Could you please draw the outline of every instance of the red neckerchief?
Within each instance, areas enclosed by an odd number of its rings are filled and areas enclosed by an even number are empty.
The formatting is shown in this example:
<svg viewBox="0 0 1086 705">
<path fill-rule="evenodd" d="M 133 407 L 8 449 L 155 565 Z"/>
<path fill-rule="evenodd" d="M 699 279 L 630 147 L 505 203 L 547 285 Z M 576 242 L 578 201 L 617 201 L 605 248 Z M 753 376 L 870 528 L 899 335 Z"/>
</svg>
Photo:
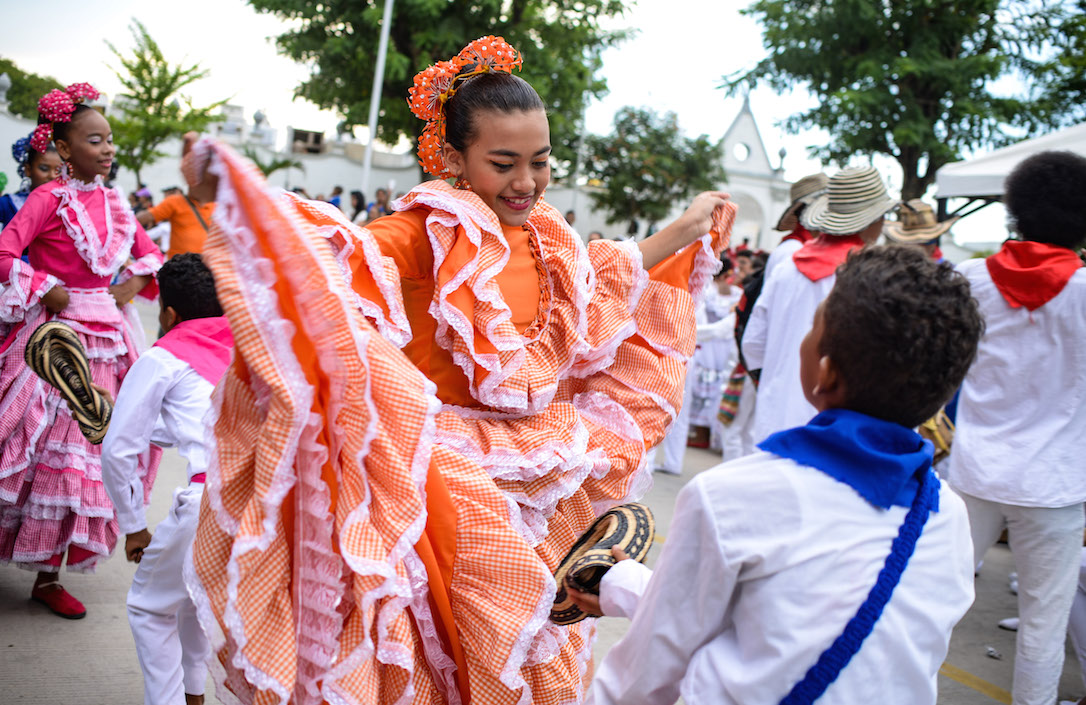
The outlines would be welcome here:
<svg viewBox="0 0 1086 705">
<path fill-rule="evenodd" d="M 1000 251 L 986 259 L 987 268 L 993 281 L 1003 297 L 1012 308 L 1024 307 L 1031 312 L 1042 306 L 1059 294 L 1083 263 L 1072 250 L 1043 242 L 1009 240 L 1004 243 Z"/>
<path fill-rule="evenodd" d="M 940 247 L 936 246 L 931 255 L 931 257 L 934 261 L 939 262 L 943 261 L 944 255 Z"/>
<path fill-rule="evenodd" d="M 795 240 L 803 244 L 804 244 L 813 239 L 813 235 L 805 228 L 801 224 L 797 223 L 792 232 L 782 238 L 781 243 L 790 240 Z"/>
<path fill-rule="evenodd" d="M 858 235 L 844 236 L 838 236 L 822 234 L 807 243 L 793 254 L 793 260 L 798 270 L 813 282 L 818 281 L 833 274 L 836 270 L 846 259 L 850 251 L 864 246 L 864 242 Z"/>
<path fill-rule="evenodd" d="M 161 347 L 192 367 L 196 372 L 211 384 L 217 384 L 229 364 L 234 341 L 226 316 L 209 318 L 199 318 L 182 321 L 176 325 L 153 345 Z"/>
</svg>

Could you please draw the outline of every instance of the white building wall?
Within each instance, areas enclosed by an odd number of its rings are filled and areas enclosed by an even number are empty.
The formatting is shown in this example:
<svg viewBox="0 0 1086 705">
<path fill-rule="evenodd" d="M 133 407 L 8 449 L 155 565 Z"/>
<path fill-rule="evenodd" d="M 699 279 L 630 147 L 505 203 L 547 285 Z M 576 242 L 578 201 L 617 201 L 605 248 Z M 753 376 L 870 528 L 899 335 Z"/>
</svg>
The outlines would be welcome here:
<svg viewBox="0 0 1086 705">
<path fill-rule="evenodd" d="M 724 137 L 724 165 L 728 178 L 723 187 L 740 207 L 732 239 L 736 246 L 749 237 L 751 246 L 772 250 L 784 235 L 771 230 L 788 202 L 789 184 L 783 179 L 782 170 L 773 166 L 749 106 L 746 102 Z M 288 188 L 304 187 L 311 196 L 330 196 L 335 184 L 344 187 L 343 208 L 349 208 L 349 191 L 361 190 L 362 164 L 365 146 L 351 141 L 330 143 L 322 154 L 293 154 L 275 153 L 266 145 L 275 143 L 275 134 L 266 127 L 246 125 L 219 136 L 230 142 L 251 144 L 264 160 L 274 155 L 299 160 L 306 168 L 277 171 L 269 180 L 272 185 Z M 626 237 L 628 223 L 607 224 L 605 214 L 592 209 L 591 186 L 582 186 L 575 190 L 567 185 L 554 183 L 546 191 L 546 199 L 563 213 L 572 209 L 576 215 L 575 228 L 584 238 L 595 229 L 610 238 Z M 377 187 L 385 187 L 392 195 L 407 191 L 424 179 L 413 153 L 380 152 L 375 153 L 369 188 L 363 194 L 372 202 Z M 35 123 L 0 110 L 0 170 L 8 175 L 8 192 L 18 189 L 17 167 L 10 153 L 10 144 L 34 130 Z M 181 142 L 171 139 L 161 149 L 168 155 L 145 169 L 141 177 L 159 200 L 163 188 L 184 185 L 179 169 Z M 115 183 L 127 193 L 136 188 L 135 174 L 122 168 Z M 661 227 L 680 215 L 687 204 L 678 202 L 669 216 L 656 225 Z M 240 120 L 241 108 L 234 108 L 232 120 Z M 640 235 L 644 235 L 648 224 L 643 222 Z"/>
<path fill-rule="evenodd" d="M 312 197 L 321 194 L 330 196 L 333 185 L 342 185 L 346 195 L 352 190 L 360 189 L 362 177 L 362 156 L 365 145 L 332 143 L 328 152 L 321 154 L 280 154 L 258 144 L 253 145 L 262 158 L 277 156 L 295 158 L 305 166 L 304 172 L 298 169 L 282 170 L 273 174 L 270 181 L 273 185 L 288 187 L 303 186 Z M 421 181 L 422 176 L 414 154 L 394 154 L 379 152 L 375 155 L 371 176 L 371 192 L 365 194 L 368 200 L 372 200 L 377 187 L 382 186 L 393 191 L 406 191 Z M 5 190 L 9 192 L 18 189 L 17 165 L 12 156 L 10 147 L 16 140 L 29 134 L 36 126 L 36 122 L 19 117 L 0 109 L 0 170 L 8 176 L 8 185 Z M 183 185 L 180 169 L 181 140 L 174 139 L 164 143 L 160 149 L 168 155 L 142 170 L 142 179 L 155 193 L 156 201 L 165 187 Z M 136 188 L 135 173 L 121 168 L 115 184 L 127 193 Z M 231 139 L 222 134 L 227 141 L 238 143 L 237 138 Z M 252 135 L 245 133 L 246 141 Z"/>
<path fill-rule="evenodd" d="M 15 141 L 30 134 L 37 125 L 33 122 L 16 116 L 0 108 L 0 171 L 6 174 L 9 182 L 3 191 L 10 193 L 18 190 L 20 181 L 17 171 L 18 166 L 11 153 L 11 147 Z"/>
</svg>

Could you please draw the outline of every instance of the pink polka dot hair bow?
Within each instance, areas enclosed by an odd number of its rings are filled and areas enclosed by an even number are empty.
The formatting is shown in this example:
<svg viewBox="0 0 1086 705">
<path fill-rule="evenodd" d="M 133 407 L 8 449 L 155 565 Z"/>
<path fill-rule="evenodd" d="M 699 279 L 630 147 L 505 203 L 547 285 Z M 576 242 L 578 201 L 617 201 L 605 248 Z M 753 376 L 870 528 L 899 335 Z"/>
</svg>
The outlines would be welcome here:
<svg viewBox="0 0 1086 705">
<path fill-rule="evenodd" d="M 88 83 L 75 83 L 68 86 L 66 90 L 54 89 L 40 99 L 38 103 L 38 110 L 41 121 L 33 133 L 30 144 L 37 151 L 41 153 L 45 152 L 53 138 L 53 124 L 57 122 L 69 122 L 77 104 L 89 100 L 97 100 L 101 94 Z"/>
</svg>

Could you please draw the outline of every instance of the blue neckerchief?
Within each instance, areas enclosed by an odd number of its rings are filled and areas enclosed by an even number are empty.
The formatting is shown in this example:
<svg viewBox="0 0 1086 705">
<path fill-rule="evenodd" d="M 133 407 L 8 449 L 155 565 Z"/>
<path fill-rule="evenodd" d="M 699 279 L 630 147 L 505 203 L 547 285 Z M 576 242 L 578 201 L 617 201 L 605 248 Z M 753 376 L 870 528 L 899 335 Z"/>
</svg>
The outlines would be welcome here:
<svg viewBox="0 0 1086 705">
<path fill-rule="evenodd" d="M 829 409 L 815 416 L 807 425 L 790 429 L 773 434 L 758 445 L 761 449 L 804 465 L 813 467 L 850 486 L 874 506 L 886 509 L 893 505 L 910 507 L 916 498 L 922 473 L 931 473 L 934 446 L 914 431 L 899 424 L 845 409 Z M 931 510 L 938 511 L 937 495 Z M 934 487 L 938 488 L 938 480 L 933 477 Z"/>
</svg>

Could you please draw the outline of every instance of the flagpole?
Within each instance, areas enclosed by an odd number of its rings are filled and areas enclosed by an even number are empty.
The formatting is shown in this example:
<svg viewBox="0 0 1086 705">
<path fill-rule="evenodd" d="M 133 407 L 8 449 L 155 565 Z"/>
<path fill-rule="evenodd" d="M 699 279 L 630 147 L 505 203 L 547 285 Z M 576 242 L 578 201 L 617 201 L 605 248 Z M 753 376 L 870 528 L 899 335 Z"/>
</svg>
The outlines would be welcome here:
<svg viewBox="0 0 1086 705">
<path fill-rule="evenodd" d="M 371 174 L 373 154 L 375 146 L 385 64 L 394 0 L 385 0 L 384 9 L 371 97 L 371 102 L 368 123 L 369 139 L 364 157 L 361 189 L 364 195 L 369 192 L 369 182 Z"/>
</svg>

